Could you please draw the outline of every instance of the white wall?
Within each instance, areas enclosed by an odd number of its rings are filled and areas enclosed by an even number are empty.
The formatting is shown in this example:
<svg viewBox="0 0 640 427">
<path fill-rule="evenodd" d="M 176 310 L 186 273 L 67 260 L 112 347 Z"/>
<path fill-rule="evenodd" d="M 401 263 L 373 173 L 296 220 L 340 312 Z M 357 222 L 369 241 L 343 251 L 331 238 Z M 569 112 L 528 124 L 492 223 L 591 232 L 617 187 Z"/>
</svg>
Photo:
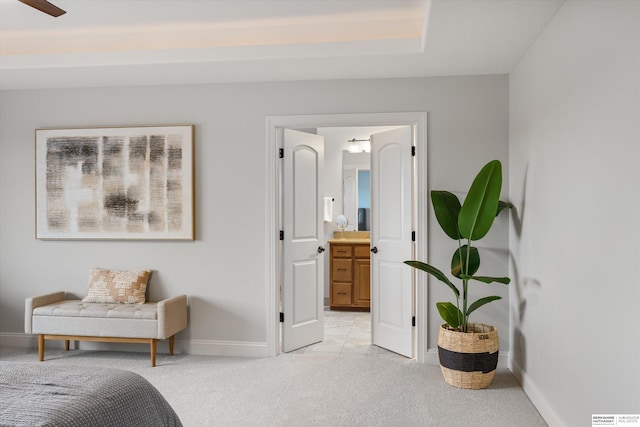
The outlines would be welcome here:
<svg viewBox="0 0 640 427">
<path fill-rule="evenodd" d="M 177 349 L 208 354 L 266 354 L 266 245 L 265 214 L 267 208 L 265 195 L 266 151 L 265 117 L 275 115 L 420 111 L 428 111 L 429 179 L 431 187 L 464 190 L 483 163 L 496 157 L 506 163 L 508 152 L 508 81 L 506 76 L 457 77 L 170 86 L 18 91 L 3 91 L 0 97 L 0 343 L 17 342 L 23 329 L 24 297 L 62 289 L 80 296 L 85 293 L 88 269 L 93 266 L 122 269 L 146 267 L 156 270 L 149 288 L 152 300 L 185 292 L 190 298 L 189 328 L 178 336 Z M 34 128 L 116 125 L 175 124 L 195 123 L 196 211 L 196 242 L 94 241 L 39 241 L 34 238 L 35 209 L 34 194 Z M 453 248 L 432 218 L 433 233 L 428 246 L 432 262 L 448 266 Z M 501 301 L 485 312 L 483 320 L 496 324 L 503 333 L 502 347 L 506 352 L 507 301 Z M 507 274 L 508 231 L 506 226 L 496 236 L 498 274 Z M 439 320 L 434 308 L 430 316 L 434 319 L 429 337 L 430 348 L 435 349 Z M 447 289 L 435 282 L 432 294 L 436 301 L 451 298 Z"/>
<path fill-rule="evenodd" d="M 513 285 L 510 290 L 511 356 L 514 371 L 521 377 L 527 392 L 550 425 L 590 425 L 591 414 L 640 413 L 640 334 L 638 330 L 638 304 L 640 300 L 640 167 L 640 1 L 583 1 L 566 2 L 510 76 L 510 197 L 518 209 L 510 235 Z"/>
</svg>

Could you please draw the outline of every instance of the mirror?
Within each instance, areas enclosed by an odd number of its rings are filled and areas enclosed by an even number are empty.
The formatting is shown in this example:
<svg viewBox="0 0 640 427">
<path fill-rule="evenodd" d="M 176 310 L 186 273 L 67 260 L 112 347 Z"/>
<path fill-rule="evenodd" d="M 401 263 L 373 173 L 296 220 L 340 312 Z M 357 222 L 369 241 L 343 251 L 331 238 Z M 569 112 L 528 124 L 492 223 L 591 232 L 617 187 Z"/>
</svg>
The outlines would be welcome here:
<svg viewBox="0 0 640 427">
<path fill-rule="evenodd" d="M 357 201 L 358 223 L 358 230 L 362 231 L 363 230 L 370 231 L 370 225 L 370 170 L 358 170 L 358 188 Z"/>
<path fill-rule="evenodd" d="M 340 231 L 344 231 L 346 227 L 347 227 L 349 223 L 348 218 L 344 215 L 340 215 L 337 217 L 336 224 L 337 226 Z"/>
<path fill-rule="evenodd" d="M 347 151 L 343 151 L 343 211 L 347 218 L 356 218 L 358 222 L 353 222 L 348 226 L 348 230 L 357 231 L 370 231 L 370 154 L 366 152 L 354 153 Z"/>
</svg>

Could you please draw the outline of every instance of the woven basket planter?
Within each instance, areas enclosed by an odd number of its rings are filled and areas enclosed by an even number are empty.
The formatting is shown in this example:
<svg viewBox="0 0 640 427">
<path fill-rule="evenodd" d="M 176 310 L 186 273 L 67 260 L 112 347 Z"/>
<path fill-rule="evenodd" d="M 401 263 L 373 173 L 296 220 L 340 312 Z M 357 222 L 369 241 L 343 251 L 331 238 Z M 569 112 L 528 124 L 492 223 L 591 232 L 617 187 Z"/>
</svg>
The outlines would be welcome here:
<svg viewBox="0 0 640 427">
<path fill-rule="evenodd" d="M 492 326 L 481 324 L 475 324 L 469 323 L 469 332 L 465 333 L 447 329 L 447 324 L 441 326 L 438 339 L 439 358 L 442 372 L 446 383 L 455 387 L 467 389 L 480 389 L 487 388 L 493 379 L 497 365 L 499 344 L 497 330 Z"/>
</svg>

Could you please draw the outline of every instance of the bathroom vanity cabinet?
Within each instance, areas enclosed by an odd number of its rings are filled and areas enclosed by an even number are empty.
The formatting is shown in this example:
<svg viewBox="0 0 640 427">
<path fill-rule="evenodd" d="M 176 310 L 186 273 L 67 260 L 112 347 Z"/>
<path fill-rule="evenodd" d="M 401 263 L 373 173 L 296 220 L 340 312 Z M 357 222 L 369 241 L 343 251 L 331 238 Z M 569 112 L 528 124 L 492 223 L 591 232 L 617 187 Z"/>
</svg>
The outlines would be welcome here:
<svg viewBox="0 0 640 427">
<path fill-rule="evenodd" d="M 330 241 L 330 309 L 337 310 L 369 311 L 370 307 L 370 243 L 361 239 L 338 239 Z"/>
</svg>

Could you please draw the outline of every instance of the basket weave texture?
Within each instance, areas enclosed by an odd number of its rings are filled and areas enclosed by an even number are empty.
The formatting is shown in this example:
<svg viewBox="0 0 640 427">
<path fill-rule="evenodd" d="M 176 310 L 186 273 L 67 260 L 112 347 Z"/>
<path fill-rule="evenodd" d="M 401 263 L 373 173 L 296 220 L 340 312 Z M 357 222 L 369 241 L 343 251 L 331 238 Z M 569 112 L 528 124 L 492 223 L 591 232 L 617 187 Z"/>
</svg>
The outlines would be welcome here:
<svg viewBox="0 0 640 427">
<path fill-rule="evenodd" d="M 480 389 L 487 388 L 493 379 L 497 363 L 499 344 L 497 330 L 493 326 L 477 323 L 478 324 L 469 323 L 470 332 L 464 333 L 448 329 L 446 324 L 441 326 L 438 341 L 439 353 L 441 369 L 446 383 L 455 387 L 467 389 Z"/>
</svg>

